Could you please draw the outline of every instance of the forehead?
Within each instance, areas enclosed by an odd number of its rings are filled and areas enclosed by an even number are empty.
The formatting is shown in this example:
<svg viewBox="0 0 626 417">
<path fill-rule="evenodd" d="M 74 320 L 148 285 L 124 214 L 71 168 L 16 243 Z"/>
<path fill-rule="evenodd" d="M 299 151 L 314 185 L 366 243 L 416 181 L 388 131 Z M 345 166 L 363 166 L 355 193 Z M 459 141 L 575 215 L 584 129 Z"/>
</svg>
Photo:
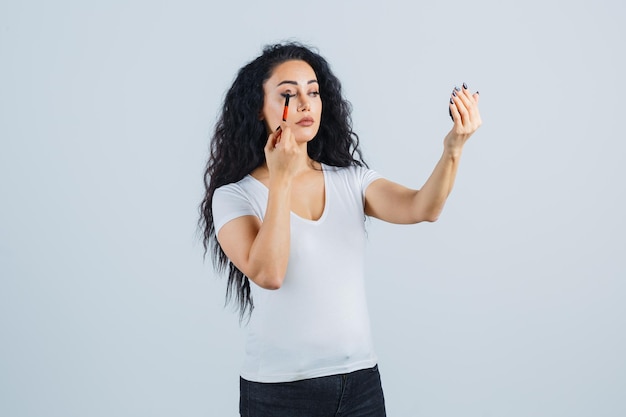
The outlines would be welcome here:
<svg viewBox="0 0 626 417">
<path fill-rule="evenodd" d="M 272 74 L 265 84 L 269 87 L 275 87 L 281 82 L 286 80 L 295 81 L 299 83 L 305 84 L 312 80 L 316 80 L 316 76 L 314 71 L 310 65 L 304 61 L 300 60 L 290 60 L 277 65 L 272 72 Z"/>
</svg>

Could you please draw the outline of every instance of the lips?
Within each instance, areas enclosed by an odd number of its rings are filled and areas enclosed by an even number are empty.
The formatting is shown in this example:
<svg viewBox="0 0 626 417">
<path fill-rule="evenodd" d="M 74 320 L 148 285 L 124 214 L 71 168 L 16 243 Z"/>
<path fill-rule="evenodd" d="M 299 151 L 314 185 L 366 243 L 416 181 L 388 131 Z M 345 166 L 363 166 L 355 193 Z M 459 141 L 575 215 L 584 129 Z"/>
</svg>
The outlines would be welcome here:
<svg viewBox="0 0 626 417">
<path fill-rule="evenodd" d="M 296 123 L 296 124 L 300 126 L 304 126 L 305 127 L 310 126 L 314 124 L 314 119 L 310 117 L 305 117 Z"/>
</svg>

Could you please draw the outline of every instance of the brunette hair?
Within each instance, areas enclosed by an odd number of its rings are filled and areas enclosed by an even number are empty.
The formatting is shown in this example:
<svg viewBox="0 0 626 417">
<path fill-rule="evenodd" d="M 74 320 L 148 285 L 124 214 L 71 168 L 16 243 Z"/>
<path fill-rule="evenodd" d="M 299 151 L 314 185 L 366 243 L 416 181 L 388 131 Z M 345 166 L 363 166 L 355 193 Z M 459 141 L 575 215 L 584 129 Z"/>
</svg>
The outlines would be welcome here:
<svg viewBox="0 0 626 417">
<path fill-rule="evenodd" d="M 294 42 L 265 46 L 261 55 L 240 69 L 232 85 L 226 94 L 210 145 L 210 154 L 204 175 L 205 194 L 200 207 L 199 227 L 203 230 L 204 254 L 211 249 L 213 264 L 217 271 L 223 273 L 228 269 L 228 279 L 226 293 L 226 304 L 234 298 L 241 318 L 251 313 L 254 307 L 248 278 L 230 262 L 217 241 L 212 209 L 213 196 L 216 189 L 221 186 L 239 181 L 265 161 L 264 148 L 267 141 L 267 127 L 259 118 L 264 102 L 263 84 L 270 78 L 277 65 L 290 60 L 300 60 L 309 64 L 315 72 L 323 105 L 319 131 L 307 146 L 308 155 L 315 161 L 336 167 L 367 166 L 362 157 L 358 135 L 352 131 L 351 104 L 343 97 L 341 83 L 331 70 L 327 61 L 310 47 Z"/>
</svg>

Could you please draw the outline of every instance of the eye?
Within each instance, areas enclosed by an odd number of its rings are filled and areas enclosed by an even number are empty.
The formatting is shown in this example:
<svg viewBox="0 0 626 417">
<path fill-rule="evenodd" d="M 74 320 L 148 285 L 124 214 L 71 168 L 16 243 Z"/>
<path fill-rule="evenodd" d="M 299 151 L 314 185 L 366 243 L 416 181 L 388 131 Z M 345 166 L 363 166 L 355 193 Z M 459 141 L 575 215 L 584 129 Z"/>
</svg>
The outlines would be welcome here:
<svg viewBox="0 0 626 417">
<path fill-rule="evenodd" d="M 320 95 L 319 91 L 313 91 L 315 92 L 311 92 L 310 91 L 309 96 L 314 97 L 319 97 Z"/>
<path fill-rule="evenodd" d="M 286 98 L 287 97 L 292 98 L 296 96 L 295 94 L 290 94 L 289 90 L 288 92 L 282 93 L 281 92 L 281 96 L 282 96 Z"/>
</svg>

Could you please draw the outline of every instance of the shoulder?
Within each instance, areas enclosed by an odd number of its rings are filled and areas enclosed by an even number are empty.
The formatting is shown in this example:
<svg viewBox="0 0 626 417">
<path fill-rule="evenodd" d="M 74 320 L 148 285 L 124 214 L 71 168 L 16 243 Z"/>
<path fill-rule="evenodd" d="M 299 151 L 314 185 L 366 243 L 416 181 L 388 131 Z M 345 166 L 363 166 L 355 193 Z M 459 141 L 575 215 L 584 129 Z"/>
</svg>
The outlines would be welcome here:
<svg viewBox="0 0 626 417">
<path fill-rule="evenodd" d="M 259 204 L 262 204 L 263 200 L 266 196 L 267 192 L 262 184 L 248 175 L 239 181 L 221 186 L 216 189 L 213 196 L 213 207 L 214 211 L 230 211 L 234 210 L 238 207 L 247 207 L 251 206 L 255 207 Z"/>
<path fill-rule="evenodd" d="M 323 165 L 324 171 L 328 173 L 330 178 L 335 178 L 336 180 L 344 182 L 348 185 L 357 187 L 364 191 L 373 181 L 383 177 L 375 171 L 369 168 L 363 166 L 353 165 L 345 167 L 338 167 Z"/>
<path fill-rule="evenodd" d="M 222 198 L 226 196 L 233 195 L 237 195 L 244 196 L 249 194 L 253 192 L 255 179 L 248 175 L 242 179 L 236 182 L 231 183 L 218 187 L 215 191 L 215 197 Z"/>
<path fill-rule="evenodd" d="M 347 178 L 357 178 L 362 175 L 363 171 L 368 169 L 367 168 L 354 165 L 342 167 L 333 166 L 322 164 L 322 169 L 326 172 L 330 174 L 331 176 Z"/>
<path fill-rule="evenodd" d="M 229 221 L 235 218 L 248 215 L 252 215 L 261 218 L 263 214 L 264 198 L 264 193 L 261 185 L 257 183 L 252 177 L 248 176 L 237 182 L 227 184 L 216 189 L 213 197 L 212 208 L 216 232 Z"/>
</svg>

